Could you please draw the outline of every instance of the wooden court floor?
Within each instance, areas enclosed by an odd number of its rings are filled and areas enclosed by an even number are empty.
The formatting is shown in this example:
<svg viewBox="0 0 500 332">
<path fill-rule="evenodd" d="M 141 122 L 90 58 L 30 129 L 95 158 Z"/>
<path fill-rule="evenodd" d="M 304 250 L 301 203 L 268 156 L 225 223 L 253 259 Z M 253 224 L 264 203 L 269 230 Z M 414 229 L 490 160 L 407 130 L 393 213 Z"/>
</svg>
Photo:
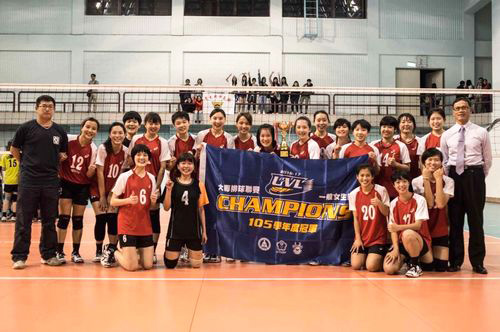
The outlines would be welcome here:
<svg viewBox="0 0 500 332">
<path fill-rule="evenodd" d="M 238 263 L 204 264 L 201 269 L 182 268 L 167 271 L 161 262 L 154 270 L 129 273 L 119 268 L 106 269 L 92 262 L 95 247 L 93 236 L 93 213 L 87 210 L 81 254 L 87 261 L 82 265 L 69 263 L 61 267 L 41 266 L 38 248 L 40 224 L 33 224 L 33 240 L 27 269 L 13 271 L 9 253 L 12 245 L 14 225 L 10 223 L 0 223 L 0 331 L 104 331 L 288 331 L 500 331 L 500 238 L 488 237 L 486 266 L 490 273 L 486 276 L 473 274 L 467 261 L 460 273 L 425 273 L 420 279 L 409 279 L 403 276 L 389 277 L 382 273 L 356 272 L 344 267 L 322 266 L 276 266 L 252 263 Z M 165 245 L 163 240 L 156 252 L 161 253 Z M 66 254 L 70 252 L 71 242 L 66 243 Z"/>
</svg>

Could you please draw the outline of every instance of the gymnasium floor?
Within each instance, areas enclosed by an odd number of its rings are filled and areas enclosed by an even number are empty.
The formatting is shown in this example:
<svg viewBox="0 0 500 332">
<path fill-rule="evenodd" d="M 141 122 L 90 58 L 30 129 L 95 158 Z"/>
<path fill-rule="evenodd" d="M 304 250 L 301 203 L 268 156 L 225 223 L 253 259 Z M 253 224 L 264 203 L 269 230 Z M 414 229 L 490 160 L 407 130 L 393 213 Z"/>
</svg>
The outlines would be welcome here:
<svg viewBox="0 0 500 332">
<path fill-rule="evenodd" d="M 65 329 L 75 331 L 258 331 L 497 331 L 500 324 L 498 309 L 500 301 L 500 225 L 494 218 L 500 214 L 500 205 L 488 204 L 485 211 L 485 222 L 487 250 L 486 266 L 490 273 L 486 276 L 473 274 L 467 261 L 460 273 L 425 273 L 420 279 L 409 279 L 403 276 L 390 277 L 380 273 L 356 272 L 344 267 L 276 266 L 252 263 L 218 264 L 206 264 L 200 269 L 181 268 L 168 272 L 161 262 L 155 270 L 128 273 L 119 268 L 105 269 L 98 265 L 90 262 L 95 249 L 93 238 L 93 217 L 90 208 L 86 213 L 86 224 L 81 254 L 87 261 L 83 266 L 69 263 L 62 267 L 41 266 L 37 240 L 40 233 L 40 224 L 33 224 L 33 240 L 26 270 L 12 270 L 10 253 L 14 223 L 0 223 L 0 331 L 56 331 Z M 162 241 L 158 254 L 165 247 Z M 70 251 L 70 242 L 66 246 L 66 252 Z"/>
</svg>

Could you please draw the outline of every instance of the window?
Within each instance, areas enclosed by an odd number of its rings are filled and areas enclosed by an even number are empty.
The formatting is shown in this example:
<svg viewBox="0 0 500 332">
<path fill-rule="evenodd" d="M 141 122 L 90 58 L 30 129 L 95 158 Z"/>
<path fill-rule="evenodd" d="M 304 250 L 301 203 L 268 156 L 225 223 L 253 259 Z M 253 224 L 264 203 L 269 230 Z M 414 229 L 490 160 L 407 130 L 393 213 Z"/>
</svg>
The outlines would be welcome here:
<svg viewBox="0 0 500 332">
<path fill-rule="evenodd" d="M 304 1 L 307 17 L 316 17 L 316 9 L 318 13 L 318 17 L 323 18 L 353 18 L 366 19 L 366 0 L 317 0 L 319 1 L 311 0 L 283 0 L 283 17 L 304 17 Z M 318 4 L 316 7 L 316 1 Z"/>
<path fill-rule="evenodd" d="M 185 5 L 184 16 L 243 16 L 260 17 L 269 16 L 269 12 L 270 0 L 185 0 Z"/>
<path fill-rule="evenodd" d="M 171 14 L 172 0 L 86 0 L 86 15 L 115 15 L 128 16 L 132 15 L 151 16 L 151 15 L 158 16 L 170 16 Z"/>
</svg>

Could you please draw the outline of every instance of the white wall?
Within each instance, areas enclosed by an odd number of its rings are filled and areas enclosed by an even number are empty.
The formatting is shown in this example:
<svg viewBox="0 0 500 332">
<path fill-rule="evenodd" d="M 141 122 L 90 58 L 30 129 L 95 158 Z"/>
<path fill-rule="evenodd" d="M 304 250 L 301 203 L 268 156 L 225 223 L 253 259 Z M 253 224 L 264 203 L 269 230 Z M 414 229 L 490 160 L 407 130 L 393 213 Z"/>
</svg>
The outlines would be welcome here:
<svg viewBox="0 0 500 332">
<path fill-rule="evenodd" d="M 170 77 L 170 53 L 166 52 L 113 52 L 91 51 L 84 51 L 84 71 L 82 81 L 90 81 L 90 73 L 96 73 L 97 79 L 102 81 L 107 84 L 122 84 L 145 85 L 149 84 L 156 85 L 167 85 L 171 84 Z"/>
<path fill-rule="evenodd" d="M 67 51 L 58 52 L 44 51 L 8 51 L 0 50 L 0 83 L 55 83 L 66 84 L 71 82 L 71 52 Z"/>
</svg>

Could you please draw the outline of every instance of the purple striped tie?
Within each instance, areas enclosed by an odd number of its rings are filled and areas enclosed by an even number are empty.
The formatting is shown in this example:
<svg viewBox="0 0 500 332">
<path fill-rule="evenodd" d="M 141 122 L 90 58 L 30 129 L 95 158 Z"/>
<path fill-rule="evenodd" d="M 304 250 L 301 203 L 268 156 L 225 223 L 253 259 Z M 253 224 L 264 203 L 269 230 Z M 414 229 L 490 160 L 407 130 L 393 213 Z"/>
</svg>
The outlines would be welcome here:
<svg viewBox="0 0 500 332">
<path fill-rule="evenodd" d="M 457 174 L 460 175 L 464 172 L 465 162 L 465 127 L 461 126 L 459 130 L 459 137 L 457 147 L 456 171 Z"/>
</svg>

